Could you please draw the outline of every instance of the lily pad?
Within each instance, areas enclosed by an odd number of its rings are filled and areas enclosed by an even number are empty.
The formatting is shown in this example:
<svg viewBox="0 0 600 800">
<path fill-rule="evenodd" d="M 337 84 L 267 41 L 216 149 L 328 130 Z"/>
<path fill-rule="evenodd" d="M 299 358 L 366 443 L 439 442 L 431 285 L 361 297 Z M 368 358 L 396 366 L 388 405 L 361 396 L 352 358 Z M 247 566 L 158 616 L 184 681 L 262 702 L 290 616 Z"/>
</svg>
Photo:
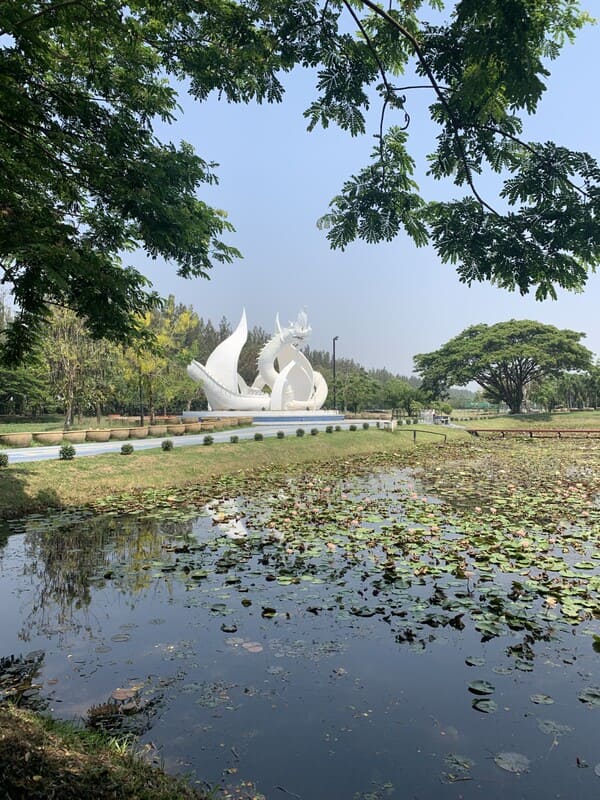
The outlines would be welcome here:
<svg viewBox="0 0 600 800">
<path fill-rule="evenodd" d="M 574 729 L 567 725 L 561 724 L 551 720 L 538 720 L 538 727 L 541 732 L 548 735 L 559 736 L 570 732 Z"/>
<path fill-rule="evenodd" d="M 578 695 L 578 699 L 582 702 L 594 706 L 600 706 L 600 687 L 588 687 L 580 692 Z"/>
<path fill-rule="evenodd" d="M 529 771 L 530 761 L 527 757 L 522 754 L 514 752 L 500 752 L 494 756 L 494 761 L 498 767 L 508 772 L 515 774 L 521 774 Z"/>
<path fill-rule="evenodd" d="M 472 702 L 472 708 L 482 713 L 493 713 L 497 711 L 498 707 L 495 701 L 488 698 L 480 698 L 482 699 L 477 699 Z"/>
<path fill-rule="evenodd" d="M 534 694 L 530 696 L 530 701 L 536 704 L 547 705 L 554 704 L 554 699 L 548 695 L 541 693 L 537 693 L 539 694 Z"/>
<path fill-rule="evenodd" d="M 465 664 L 468 666 L 483 666 L 485 663 L 485 659 L 478 657 L 469 656 L 465 658 Z"/>
<path fill-rule="evenodd" d="M 495 687 L 488 681 L 482 680 L 477 680 L 469 683 L 468 687 L 469 691 L 474 694 L 481 695 L 487 695 L 491 694 L 495 691 Z"/>
</svg>

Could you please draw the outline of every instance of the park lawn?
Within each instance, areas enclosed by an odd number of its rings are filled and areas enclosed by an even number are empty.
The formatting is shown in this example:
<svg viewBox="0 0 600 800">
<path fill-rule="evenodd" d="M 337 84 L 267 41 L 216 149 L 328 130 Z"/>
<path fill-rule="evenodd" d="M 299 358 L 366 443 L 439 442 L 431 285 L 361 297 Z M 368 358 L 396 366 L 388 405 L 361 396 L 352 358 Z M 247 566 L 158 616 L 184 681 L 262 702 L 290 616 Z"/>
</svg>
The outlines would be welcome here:
<svg viewBox="0 0 600 800">
<path fill-rule="evenodd" d="M 165 453 L 159 448 L 135 452 L 129 456 L 114 454 L 76 458 L 71 461 L 46 461 L 12 464 L 0 471 L 0 519 L 9 519 L 49 509 L 87 506 L 105 497 L 126 494 L 152 488 L 161 489 L 195 485 L 227 473 L 273 467 L 295 466 L 340 459 L 365 457 L 373 454 L 415 449 L 413 438 L 416 431 L 417 448 L 425 444 L 441 445 L 444 440 L 439 431 L 432 431 L 425 427 L 415 426 L 392 434 L 375 429 L 337 432 L 331 434 L 321 433 L 317 436 L 296 437 L 293 432 L 282 440 L 270 437 L 258 442 L 253 440 L 204 446 L 177 447 Z M 465 432 L 457 429 L 443 429 L 449 440 L 466 438 Z"/>
<path fill-rule="evenodd" d="M 568 429 L 600 429 L 600 410 L 584 410 L 580 411 L 507 415 L 476 419 L 466 422 L 459 423 L 467 428 L 484 429 L 520 429 L 527 430 L 535 428 Z"/>
<path fill-rule="evenodd" d="M 10 433 L 27 432 L 59 431 L 64 430 L 64 426 L 65 420 L 64 415 L 45 415 L 35 420 L 24 422 L 0 422 L 0 434 Z M 70 430 L 75 430 L 98 429 L 97 417 L 83 417 L 80 423 L 78 422 L 71 426 Z M 102 417 L 100 427 L 102 428 L 115 427 L 122 427 L 118 421 L 111 420 L 107 417 Z M 125 427 L 132 427 L 128 423 Z"/>
</svg>

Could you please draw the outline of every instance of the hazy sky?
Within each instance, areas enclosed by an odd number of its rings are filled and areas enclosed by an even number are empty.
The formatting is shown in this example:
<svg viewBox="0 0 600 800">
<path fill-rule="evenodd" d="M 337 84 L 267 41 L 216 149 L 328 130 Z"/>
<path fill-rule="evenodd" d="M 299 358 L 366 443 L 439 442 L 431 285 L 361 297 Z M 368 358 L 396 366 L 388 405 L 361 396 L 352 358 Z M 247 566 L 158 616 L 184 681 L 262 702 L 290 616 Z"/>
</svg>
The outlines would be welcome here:
<svg viewBox="0 0 600 800">
<path fill-rule="evenodd" d="M 294 318 L 301 307 L 306 307 L 313 330 L 310 347 L 330 350 L 333 336 L 338 335 L 337 356 L 353 358 L 367 367 L 384 367 L 402 374 L 411 374 L 413 354 L 433 350 L 469 325 L 527 318 L 587 333 L 585 344 L 600 358 L 600 274 L 592 275 L 583 294 L 561 292 L 557 301 L 540 302 L 484 284 L 468 287 L 460 283 L 452 265 L 442 265 L 431 247 L 419 249 L 403 235 L 390 244 L 372 245 L 358 242 L 343 252 L 330 250 L 324 233 L 315 226 L 345 179 L 365 165 L 373 145 L 379 110 L 375 109 L 368 134 L 358 140 L 333 127 L 308 134 L 302 113 L 313 96 L 311 75 L 299 72 L 290 77 L 283 105 L 237 106 L 212 100 L 200 105 L 181 95 L 182 113 L 175 125 L 157 131 L 163 140 L 187 140 L 205 160 L 218 162 L 219 187 L 202 189 L 201 199 L 226 211 L 237 232 L 226 237 L 245 257 L 231 265 L 215 265 L 210 281 L 177 279 L 174 267 L 142 258 L 135 265 L 149 277 L 160 294 L 174 294 L 177 300 L 193 306 L 200 316 L 217 322 L 224 315 L 235 325 L 245 306 L 249 324 L 272 330 L 276 311 L 283 321 Z M 525 137 L 534 140 L 549 140 L 599 156 L 600 98 L 595 67 L 600 49 L 600 26 L 586 28 L 550 67 L 552 74 L 537 116 L 527 122 Z M 429 190 L 429 197 L 449 197 L 449 189 L 425 179 L 424 155 L 431 151 L 436 131 L 427 116 L 428 91 L 408 92 L 407 109 L 411 115 L 409 148 L 422 161 L 418 182 Z M 495 200 L 494 186 L 483 178 L 478 183 L 486 199 Z"/>
</svg>

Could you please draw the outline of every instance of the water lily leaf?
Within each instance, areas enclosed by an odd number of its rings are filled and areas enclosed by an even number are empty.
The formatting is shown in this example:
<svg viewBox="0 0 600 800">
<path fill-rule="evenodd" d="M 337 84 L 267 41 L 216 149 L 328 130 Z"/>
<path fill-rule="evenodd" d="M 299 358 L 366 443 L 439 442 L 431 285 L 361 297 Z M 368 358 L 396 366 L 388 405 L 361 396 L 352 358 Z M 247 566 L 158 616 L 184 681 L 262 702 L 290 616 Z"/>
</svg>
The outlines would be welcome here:
<svg viewBox="0 0 600 800">
<path fill-rule="evenodd" d="M 554 704 L 554 699 L 546 694 L 538 693 L 539 694 L 534 694 L 529 697 L 532 703 L 546 705 Z"/>
<path fill-rule="evenodd" d="M 233 624 L 229 625 L 224 623 L 221 626 L 221 631 L 225 632 L 226 633 L 234 633 L 238 631 L 237 625 Z"/>
<path fill-rule="evenodd" d="M 472 704 L 472 708 L 482 713 L 493 713 L 497 711 L 498 707 L 495 701 L 488 698 L 483 698 L 479 699 L 473 700 Z"/>
<path fill-rule="evenodd" d="M 578 699 L 582 702 L 594 706 L 600 706 L 600 687 L 590 687 L 583 689 L 578 695 Z"/>
<path fill-rule="evenodd" d="M 116 688 L 111 694 L 111 698 L 121 701 L 133 698 L 136 695 L 137 691 L 136 689 L 128 688 Z"/>
<path fill-rule="evenodd" d="M 485 663 L 485 659 L 482 658 L 469 656 L 465 658 L 465 664 L 468 666 L 483 666 Z"/>
<path fill-rule="evenodd" d="M 571 732 L 573 730 L 570 726 L 558 723 L 552 720 L 538 720 L 538 729 L 544 734 L 558 736 Z"/>
<path fill-rule="evenodd" d="M 474 694 L 481 695 L 487 695 L 491 694 L 495 691 L 495 687 L 488 681 L 482 680 L 477 680 L 469 683 L 468 687 L 469 691 Z"/>
<path fill-rule="evenodd" d="M 355 616 L 364 617 L 372 617 L 377 613 L 375 609 L 370 608 L 366 606 L 359 607 L 352 607 L 349 612 Z"/>
<path fill-rule="evenodd" d="M 528 758 L 520 753 L 510 752 L 500 752 L 494 756 L 494 761 L 498 767 L 508 772 L 515 774 L 521 774 L 528 771 L 530 766 L 530 762 Z"/>
</svg>

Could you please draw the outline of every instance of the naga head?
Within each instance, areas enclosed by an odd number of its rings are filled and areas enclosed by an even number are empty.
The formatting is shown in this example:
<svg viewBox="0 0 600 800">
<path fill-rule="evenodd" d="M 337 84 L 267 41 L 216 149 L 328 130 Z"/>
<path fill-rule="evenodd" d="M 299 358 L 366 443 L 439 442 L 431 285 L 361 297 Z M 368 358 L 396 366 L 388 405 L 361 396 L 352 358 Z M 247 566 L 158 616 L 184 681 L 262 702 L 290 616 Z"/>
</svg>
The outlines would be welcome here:
<svg viewBox="0 0 600 800">
<path fill-rule="evenodd" d="M 301 309 L 295 322 L 290 321 L 289 325 L 285 328 L 281 328 L 278 315 L 276 321 L 276 330 L 282 337 L 284 341 L 302 342 L 310 334 L 312 330 L 308 323 L 308 318 L 305 311 Z"/>
</svg>

